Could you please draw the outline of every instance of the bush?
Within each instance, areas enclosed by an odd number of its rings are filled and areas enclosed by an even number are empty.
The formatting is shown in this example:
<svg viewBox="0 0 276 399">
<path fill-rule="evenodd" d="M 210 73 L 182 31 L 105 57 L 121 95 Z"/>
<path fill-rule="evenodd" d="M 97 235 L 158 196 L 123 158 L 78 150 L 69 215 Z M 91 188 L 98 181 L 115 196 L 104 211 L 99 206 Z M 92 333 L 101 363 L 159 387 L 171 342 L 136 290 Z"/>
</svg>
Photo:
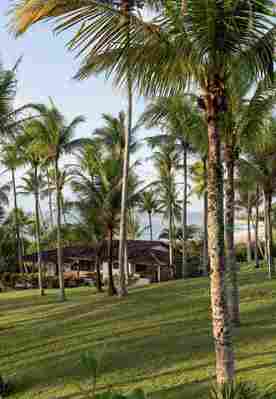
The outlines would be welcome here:
<svg viewBox="0 0 276 399">
<path fill-rule="evenodd" d="M 214 386 L 210 389 L 209 399 L 276 399 L 275 392 L 272 392 L 271 388 L 267 388 L 264 392 L 254 384 L 245 382 L 237 382 L 239 383 L 225 384 L 222 388 Z"/>
<path fill-rule="evenodd" d="M 124 394 L 114 391 L 110 390 L 98 393 L 96 392 L 97 384 L 97 380 L 100 375 L 101 369 L 101 365 L 104 352 L 104 349 L 99 357 L 100 358 L 96 358 L 93 353 L 87 351 L 81 355 L 81 363 L 84 368 L 88 371 L 91 376 L 91 383 L 88 390 L 81 389 L 83 395 L 81 396 L 85 399 L 91 398 L 94 399 L 146 399 L 145 393 L 140 389 L 136 389 L 128 394 Z"/>
<path fill-rule="evenodd" d="M 4 380 L 2 376 L 0 376 L 0 398 L 4 398 L 8 396 L 12 393 L 12 386 L 10 382 L 4 381 Z"/>
</svg>

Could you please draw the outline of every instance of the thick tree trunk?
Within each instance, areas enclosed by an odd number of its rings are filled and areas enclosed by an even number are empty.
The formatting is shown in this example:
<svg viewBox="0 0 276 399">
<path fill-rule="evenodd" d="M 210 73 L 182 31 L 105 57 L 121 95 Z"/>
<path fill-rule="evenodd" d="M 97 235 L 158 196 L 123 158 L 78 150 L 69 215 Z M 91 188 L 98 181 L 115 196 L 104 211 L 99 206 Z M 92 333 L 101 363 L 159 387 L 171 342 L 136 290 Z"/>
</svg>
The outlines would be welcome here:
<svg viewBox="0 0 276 399">
<path fill-rule="evenodd" d="M 208 222 L 209 244 L 211 288 L 211 297 L 213 328 L 213 333 L 216 356 L 216 370 L 217 382 L 219 386 L 234 380 L 234 355 L 231 332 L 231 324 L 228 309 L 227 293 L 225 277 L 224 236 L 223 197 L 223 174 L 221 158 L 221 154 L 220 137 L 217 124 L 217 114 L 214 104 L 215 100 L 214 95 L 211 93 L 206 96 L 206 101 L 208 128 L 208 141 L 209 145 L 208 154 Z"/>
<path fill-rule="evenodd" d="M 228 299 L 230 319 L 235 326 L 240 326 L 239 295 L 239 289 L 237 267 L 235 252 L 234 233 L 235 211 L 235 199 L 234 176 L 234 169 L 235 165 L 234 156 L 234 148 L 230 143 L 226 143 L 225 150 L 225 160 L 227 176 L 225 186 L 225 205 L 226 209 L 225 214 L 225 239 L 227 259 L 227 272 L 229 276 L 229 297 Z"/>
<path fill-rule="evenodd" d="M 152 216 L 151 212 L 148 212 L 149 224 L 150 234 L 150 238 L 151 242 L 153 240 L 153 236 L 152 223 Z"/>
<path fill-rule="evenodd" d="M 264 191 L 265 205 L 265 220 L 267 236 L 267 240 L 266 244 L 267 252 L 268 273 L 268 276 L 271 280 L 274 270 L 273 271 L 274 266 L 273 264 L 272 245 L 272 234 L 271 213 L 271 205 L 272 199 L 271 194 L 272 193 Z"/>
<path fill-rule="evenodd" d="M 119 253 L 119 265 L 120 275 L 119 294 L 119 298 L 127 295 L 126 279 L 125 272 L 125 260 L 124 258 L 125 254 L 126 238 L 127 234 L 126 230 L 127 218 L 127 210 L 128 188 L 129 161 L 130 154 L 129 149 L 132 127 L 132 80 L 130 67 L 128 67 L 127 78 L 128 104 L 128 121 L 125 127 L 125 143 L 124 154 L 123 177 L 122 195 L 121 204 L 121 213 L 120 230 Z"/>
<path fill-rule="evenodd" d="M 210 268 L 209 266 L 209 262 L 208 241 L 208 193 L 207 186 L 208 178 L 207 163 L 207 159 L 205 158 L 203 159 L 204 171 L 204 184 L 205 188 L 204 195 L 204 229 L 203 250 L 203 272 L 205 276 L 209 275 Z"/>
<path fill-rule="evenodd" d="M 109 231 L 108 250 L 108 269 L 109 279 L 108 292 L 109 296 L 112 296 L 117 295 L 117 291 L 114 284 L 113 275 L 113 231 L 111 228 Z"/>
<path fill-rule="evenodd" d="M 247 214 L 247 262 L 250 263 L 252 262 L 252 250 L 251 231 L 251 208 L 250 193 L 248 193 L 248 197 Z"/>
<path fill-rule="evenodd" d="M 43 284 L 42 263 L 41 258 L 41 239 L 40 218 L 40 214 L 39 197 L 38 174 L 38 170 L 37 166 L 34 167 L 35 181 L 35 206 L 36 228 L 36 235 L 37 255 L 38 277 L 40 295 L 42 296 L 46 293 L 44 293 Z"/>
<path fill-rule="evenodd" d="M 13 190 L 14 204 L 15 224 L 16 237 L 17 245 L 17 256 L 20 273 L 23 273 L 24 271 L 22 255 L 22 249 L 21 238 L 19 222 L 18 218 L 18 214 L 17 195 L 15 177 L 15 170 L 11 168 L 12 180 Z"/>
<path fill-rule="evenodd" d="M 182 232 L 183 236 L 182 247 L 182 278 L 186 278 L 189 276 L 189 272 L 187 262 L 187 147 L 186 143 L 183 143 L 183 206 L 182 213 L 183 211 L 182 218 Z"/>
<path fill-rule="evenodd" d="M 55 171 L 56 187 L 56 191 L 57 213 L 57 261 L 58 265 L 59 281 L 60 294 L 60 298 L 61 302 L 66 300 L 64 284 L 64 276 L 63 263 L 62 254 L 61 233 L 61 195 L 59 177 L 59 171 L 58 158 L 56 158 L 55 163 Z"/>
<path fill-rule="evenodd" d="M 47 176 L 48 194 L 49 211 L 50 217 L 50 221 L 51 229 L 55 228 L 54 227 L 53 207 L 52 194 L 51 188 L 50 177 L 48 167 L 47 169 Z"/>
<path fill-rule="evenodd" d="M 256 193 L 256 213 L 255 232 L 255 245 L 254 249 L 255 265 L 256 268 L 259 268 L 259 228 L 259 206 L 258 202 L 259 198 L 259 187 L 257 184 Z"/>
</svg>

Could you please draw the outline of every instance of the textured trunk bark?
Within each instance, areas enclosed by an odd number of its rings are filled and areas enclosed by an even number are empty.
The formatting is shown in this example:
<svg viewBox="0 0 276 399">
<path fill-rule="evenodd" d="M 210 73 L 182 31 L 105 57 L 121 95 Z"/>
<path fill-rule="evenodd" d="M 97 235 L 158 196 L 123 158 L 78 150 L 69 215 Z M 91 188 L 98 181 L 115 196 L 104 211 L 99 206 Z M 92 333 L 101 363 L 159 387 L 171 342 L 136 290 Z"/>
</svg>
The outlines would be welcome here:
<svg viewBox="0 0 276 399">
<path fill-rule="evenodd" d="M 271 214 L 271 194 L 272 193 L 264 191 L 265 205 L 265 220 L 267 235 L 267 240 L 266 244 L 267 252 L 268 275 L 268 276 L 271 280 L 273 273 L 273 266 L 272 245 L 272 235 Z"/>
<path fill-rule="evenodd" d="M 130 154 L 129 152 L 129 148 L 131 136 L 132 124 L 132 82 L 131 71 L 130 66 L 128 66 L 127 77 L 128 106 L 128 121 L 125 127 L 125 144 L 124 155 L 123 178 L 121 209 L 120 234 L 119 249 L 119 264 L 120 276 L 119 293 L 119 297 L 123 297 L 127 295 L 126 279 L 125 272 L 125 260 L 124 258 L 125 254 L 126 238 L 127 234 L 126 230 L 127 216 L 127 209 L 128 187 L 129 161 Z M 129 11 L 129 2 L 125 1 L 123 5 L 127 12 Z M 128 46 L 130 38 L 129 40 L 130 26 L 128 22 Z"/>
<path fill-rule="evenodd" d="M 248 192 L 248 196 L 247 215 L 247 236 L 248 234 L 247 241 L 247 262 L 250 263 L 252 262 L 252 251 L 251 232 L 251 206 L 250 199 L 250 195 Z"/>
<path fill-rule="evenodd" d="M 61 302 L 66 300 L 64 284 L 64 277 L 63 262 L 62 255 L 61 234 L 61 196 L 59 180 L 59 171 L 58 158 L 56 158 L 55 163 L 55 171 L 56 187 L 56 191 L 57 213 L 57 261 L 58 265 L 59 281 L 60 294 L 60 298 Z"/>
<path fill-rule="evenodd" d="M 187 146 L 185 142 L 183 145 L 183 201 L 182 228 L 183 233 L 182 250 L 182 278 L 187 278 L 189 274 L 189 272 L 187 262 Z"/>
<path fill-rule="evenodd" d="M 22 257 L 22 253 L 21 238 L 19 222 L 18 218 L 18 214 L 17 195 L 16 189 L 15 174 L 15 170 L 11 168 L 12 180 L 13 189 L 14 203 L 15 223 L 16 238 L 17 244 L 17 256 L 20 273 L 24 273 L 23 261 Z"/>
<path fill-rule="evenodd" d="M 256 268 L 259 268 L 259 249 L 258 251 L 259 245 L 259 206 L 258 202 L 259 196 L 259 187 L 257 184 L 256 193 L 256 213 L 255 232 L 255 245 L 254 249 L 255 265 Z"/>
<path fill-rule="evenodd" d="M 221 158 L 221 152 L 220 137 L 217 124 L 217 112 L 214 105 L 215 101 L 213 93 L 208 93 L 206 97 L 207 118 L 208 126 L 208 219 L 209 247 L 210 263 L 212 320 L 213 322 L 213 333 L 216 356 L 216 372 L 217 382 L 219 386 L 233 381 L 234 377 L 234 355 L 231 332 L 231 324 L 228 310 L 227 299 L 227 292 L 225 280 L 224 238 L 223 197 L 223 174 Z"/>
<path fill-rule="evenodd" d="M 204 184 L 205 188 L 204 197 L 204 232 L 203 253 L 203 271 L 204 275 L 208 276 L 210 271 L 209 262 L 208 241 L 208 198 L 207 181 L 208 183 L 207 159 L 205 158 L 203 159 L 204 171 Z"/>
<path fill-rule="evenodd" d="M 55 228 L 54 227 L 53 207 L 52 194 L 51 188 L 50 177 L 48 167 L 47 169 L 47 176 L 48 194 L 49 211 L 50 217 L 50 221 L 51 229 Z"/>
<path fill-rule="evenodd" d="M 153 240 L 153 236 L 152 223 L 152 216 L 151 212 L 148 212 L 149 224 L 150 234 L 150 238 L 151 242 Z"/>
<path fill-rule="evenodd" d="M 111 228 L 109 231 L 108 250 L 108 269 L 109 279 L 108 292 L 109 296 L 112 296 L 117 294 L 117 291 L 114 284 L 113 275 L 113 231 Z"/>
<path fill-rule="evenodd" d="M 36 228 L 36 235 L 37 255 L 38 275 L 39 287 L 40 295 L 42 296 L 44 295 L 43 282 L 42 264 L 41 257 L 41 239 L 40 218 L 40 211 L 39 200 L 38 171 L 38 167 L 36 166 L 34 167 L 35 183 L 35 206 Z"/>
<path fill-rule="evenodd" d="M 235 209 L 235 199 L 234 176 L 234 169 L 235 165 L 234 156 L 234 149 L 232 144 L 227 141 L 233 139 L 229 137 L 226 141 L 225 149 L 225 163 L 227 176 L 225 186 L 225 205 L 226 209 L 225 214 L 225 239 L 227 258 L 227 272 L 229 276 L 229 296 L 228 301 L 230 318 L 234 326 L 240 326 L 239 295 L 239 289 L 237 267 L 235 252 L 234 233 Z"/>
</svg>

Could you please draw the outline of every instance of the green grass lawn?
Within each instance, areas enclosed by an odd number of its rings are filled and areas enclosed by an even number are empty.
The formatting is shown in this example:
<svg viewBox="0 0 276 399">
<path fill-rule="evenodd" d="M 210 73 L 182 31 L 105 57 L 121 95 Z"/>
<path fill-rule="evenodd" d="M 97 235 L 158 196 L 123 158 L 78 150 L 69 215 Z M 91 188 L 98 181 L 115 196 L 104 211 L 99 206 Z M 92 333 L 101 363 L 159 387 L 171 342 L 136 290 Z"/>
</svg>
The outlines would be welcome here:
<svg viewBox="0 0 276 399">
<path fill-rule="evenodd" d="M 177 398 L 188 399 L 199 398 L 206 388 L 214 373 L 214 358 L 211 331 L 208 278 L 202 278 L 160 284 L 135 290 L 125 299 L 109 298 L 104 294 L 98 295 L 90 288 L 68 290 L 68 302 L 58 303 L 57 291 L 48 291 L 46 297 L 40 298 L 36 291 L 13 292 L 0 294 L 0 371 L 16 381 L 17 393 L 12 397 L 23 399 L 31 398 L 50 399 L 60 398 L 73 399 L 82 398 L 77 393 L 79 384 L 85 385 L 89 376 L 80 363 L 80 354 L 87 349 L 99 354 L 105 345 L 102 376 L 99 381 L 99 388 L 113 387 L 121 391 L 127 391 L 140 386 L 153 398 Z M 259 384 L 269 384 L 276 381 L 276 281 L 267 281 L 264 271 L 253 272 L 246 270 L 241 273 L 241 298 L 242 326 L 235 336 L 235 341 L 238 376 L 246 380 L 253 380 Z"/>
</svg>

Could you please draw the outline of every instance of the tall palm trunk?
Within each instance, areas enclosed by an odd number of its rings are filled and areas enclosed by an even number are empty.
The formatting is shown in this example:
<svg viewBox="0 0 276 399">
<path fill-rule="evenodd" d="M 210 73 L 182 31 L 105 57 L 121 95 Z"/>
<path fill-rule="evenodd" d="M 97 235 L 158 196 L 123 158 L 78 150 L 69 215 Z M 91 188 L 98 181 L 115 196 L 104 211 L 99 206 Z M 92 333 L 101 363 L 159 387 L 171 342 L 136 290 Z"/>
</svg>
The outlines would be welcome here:
<svg viewBox="0 0 276 399">
<path fill-rule="evenodd" d="M 55 162 L 55 171 L 56 187 L 56 191 L 57 213 L 57 261 L 59 278 L 60 298 L 61 302 L 66 300 L 64 284 L 64 277 L 63 262 L 62 255 L 61 234 L 61 200 L 60 179 L 59 172 L 58 157 L 56 157 Z"/>
<path fill-rule="evenodd" d="M 128 121 L 125 127 L 125 145 L 124 154 L 123 177 L 121 208 L 120 235 L 119 244 L 119 263 L 120 277 L 119 292 L 119 296 L 122 297 L 127 295 L 126 279 L 125 270 L 125 264 L 126 260 L 124 259 L 126 252 L 125 253 L 126 239 L 127 207 L 128 187 L 129 161 L 129 146 L 131 134 L 132 126 L 132 80 L 130 66 L 128 66 L 127 75 L 127 84 L 128 106 Z M 128 21 L 127 44 L 128 48 L 130 44 L 130 24 L 129 17 L 130 7 L 129 0 L 123 0 L 123 7 L 127 14 Z"/>
<path fill-rule="evenodd" d="M 47 167 L 47 176 L 48 194 L 48 202 L 49 206 L 50 220 L 51 229 L 55 228 L 54 227 L 53 207 L 52 194 L 50 178 L 49 171 Z"/>
<path fill-rule="evenodd" d="M 22 255 L 22 249 L 21 238 L 19 222 L 18 218 L 18 214 L 17 195 L 15 177 L 15 169 L 11 168 L 12 179 L 13 191 L 14 203 L 15 223 L 16 238 L 17 244 L 17 256 L 20 273 L 23 273 L 24 271 Z"/>
<path fill-rule="evenodd" d="M 208 193 L 207 186 L 208 178 L 207 163 L 207 159 L 205 158 L 203 159 L 204 175 L 204 185 L 205 189 L 204 194 L 204 232 L 203 253 L 203 271 L 204 275 L 208 275 L 209 273 L 209 262 L 208 241 Z"/>
<path fill-rule="evenodd" d="M 211 92 L 207 92 L 206 101 L 206 108 L 208 127 L 208 224 L 210 265 L 211 271 L 210 275 L 211 281 L 211 298 L 213 329 L 216 357 L 216 371 L 217 383 L 220 386 L 228 382 L 232 382 L 234 378 L 234 355 L 231 332 L 231 324 L 228 309 L 227 293 L 225 277 L 224 236 L 223 199 L 223 174 L 221 158 L 221 151 L 220 136 L 217 124 L 218 112 L 215 107 L 216 93 Z"/>
<path fill-rule="evenodd" d="M 272 248 L 272 232 L 271 213 L 271 209 L 272 197 L 270 192 L 264 191 L 265 205 L 265 220 L 267 235 L 267 240 L 266 244 L 267 252 L 268 274 L 269 278 L 271 279 L 274 271 Z"/>
<path fill-rule="evenodd" d="M 108 267 L 109 281 L 108 292 L 109 296 L 112 296 L 117 294 L 117 291 L 114 284 L 113 275 L 113 232 L 112 228 L 109 229 L 108 248 Z"/>
<path fill-rule="evenodd" d="M 225 239 L 227 258 L 227 270 L 229 277 L 229 312 L 232 323 L 236 326 L 240 326 L 239 295 L 239 289 L 237 267 L 235 254 L 234 233 L 235 211 L 235 199 L 234 176 L 234 169 L 235 165 L 233 144 L 228 142 L 229 138 L 227 138 L 225 149 L 225 160 L 227 176 L 225 187 L 225 205 L 226 209 L 225 216 Z"/>
<path fill-rule="evenodd" d="M 248 195 L 247 214 L 247 262 L 250 263 L 252 262 L 252 250 L 251 231 L 251 201 L 250 194 L 248 191 Z"/>
<path fill-rule="evenodd" d="M 182 277 L 184 278 L 188 277 L 189 273 L 189 271 L 187 265 L 187 146 L 185 142 L 183 144 L 183 206 L 182 213 L 183 211 L 182 218 L 182 232 L 183 236 L 182 247 Z"/>
<path fill-rule="evenodd" d="M 254 249 L 255 265 L 256 268 L 259 268 L 259 249 L 258 251 L 259 243 L 259 206 L 258 202 L 259 198 L 259 185 L 257 185 L 256 192 L 256 213 L 255 232 L 255 245 Z"/>
<path fill-rule="evenodd" d="M 172 206 L 170 203 L 169 216 L 169 257 L 170 267 L 172 267 L 174 262 L 173 261 L 173 223 L 172 210 Z"/>
<path fill-rule="evenodd" d="M 151 242 L 153 240 L 153 236 L 152 221 L 152 214 L 149 210 L 148 215 L 149 221 L 150 237 Z"/>
<path fill-rule="evenodd" d="M 34 167 L 35 187 L 35 206 L 36 228 L 36 236 L 37 254 L 38 276 L 40 295 L 42 296 L 44 295 L 43 282 L 42 268 L 41 251 L 41 236 L 40 219 L 40 215 L 39 196 L 39 192 L 38 171 L 38 167 L 36 166 Z"/>
<path fill-rule="evenodd" d="M 100 260 L 99 251 L 97 250 L 95 258 L 96 274 L 96 287 L 99 293 L 103 292 L 102 287 L 101 273 L 100 268 Z"/>
</svg>

